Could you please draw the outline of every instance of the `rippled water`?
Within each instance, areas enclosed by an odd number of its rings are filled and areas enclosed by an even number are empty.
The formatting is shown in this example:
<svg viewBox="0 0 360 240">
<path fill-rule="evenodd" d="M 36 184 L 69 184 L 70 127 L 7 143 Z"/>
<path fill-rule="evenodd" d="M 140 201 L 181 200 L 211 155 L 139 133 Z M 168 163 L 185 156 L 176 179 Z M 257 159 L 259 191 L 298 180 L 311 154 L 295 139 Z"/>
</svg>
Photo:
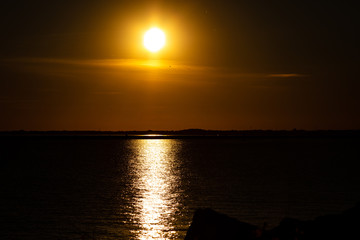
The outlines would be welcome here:
<svg viewBox="0 0 360 240">
<path fill-rule="evenodd" d="M 181 146 L 181 142 L 173 140 L 139 140 L 129 142 L 129 147 L 133 155 L 130 159 L 130 167 L 129 171 L 133 178 L 131 189 L 135 197 L 133 201 L 134 206 L 133 219 L 140 228 L 140 232 L 136 230 L 132 233 L 140 239 L 173 239 L 179 237 L 178 230 L 176 223 L 176 215 L 181 214 L 181 210 L 185 207 L 180 203 L 184 193 L 181 187 L 181 174 L 180 163 L 176 156 Z"/>
<path fill-rule="evenodd" d="M 81 138 L 28 137 L 0 138 L 1 175 L 0 226 L 0 239 L 183 239 L 195 209 L 199 207 L 211 207 L 246 222 L 261 226 L 265 221 L 271 226 L 276 225 L 283 217 L 288 216 L 303 219 L 310 219 L 322 214 L 339 212 L 354 205 L 360 198 L 359 175 L 357 171 L 360 154 L 358 150 L 359 140 L 355 139 L 154 139 Z"/>
</svg>

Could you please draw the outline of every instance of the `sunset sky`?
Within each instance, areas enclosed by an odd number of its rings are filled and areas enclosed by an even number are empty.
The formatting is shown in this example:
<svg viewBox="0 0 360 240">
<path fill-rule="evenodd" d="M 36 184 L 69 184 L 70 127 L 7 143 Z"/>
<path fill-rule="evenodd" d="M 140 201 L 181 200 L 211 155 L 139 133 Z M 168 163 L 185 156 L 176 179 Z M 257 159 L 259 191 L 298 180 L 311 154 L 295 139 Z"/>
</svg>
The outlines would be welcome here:
<svg viewBox="0 0 360 240">
<path fill-rule="evenodd" d="M 229 1 L 202 0 L 166 1 L 77 0 L 67 1 L 23 0 L 15 1 L 5 0 L 1 2 L 0 13 L 0 130 L 173 130 L 196 128 L 224 130 L 271 129 L 360 129 L 360 59 L 360 14 L 354 4 L 349 1 L 267 1 L 263 0 Z M 157 53 L 148 52 L 143 45 L 143 36 L 150 27 L 158 27 L 165 32 L 167 41 L 165 47 Z"/>
</svg>

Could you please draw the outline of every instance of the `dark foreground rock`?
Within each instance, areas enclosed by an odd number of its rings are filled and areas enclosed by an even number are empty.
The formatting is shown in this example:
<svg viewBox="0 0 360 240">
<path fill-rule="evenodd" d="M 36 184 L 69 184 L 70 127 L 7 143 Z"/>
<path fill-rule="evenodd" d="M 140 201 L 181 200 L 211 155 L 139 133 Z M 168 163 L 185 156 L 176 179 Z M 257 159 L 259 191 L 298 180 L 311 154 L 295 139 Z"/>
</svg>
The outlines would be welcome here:
<svg viewBox="0 0 360 240">
<path fill-rule="evenodd" d="M 199 209 L 195 212 L 192 223 L 187 232 L 185 240 L 229 240 L 233 239 L 244 240 L 252 239 L 267 240 L 333 240 L 360 239 L 360 203 L 356 206 L 346 211 L 341 214 L 321 216 L 312 221 L 303 221 L 289 218 L 283 219 L 279 225 L 273 229 L 269 230 L 264 230 L 253 225 L 239 221 L 226 215 L 217 212 L 211 209 Z"/>
<path fill-rule="evenodd" d="M 259 230 L 256 226 L 246 223 L 241 222 L 236 219 L 220 213 L 216 212 L 211 209 L 198 209 L 195 213 L 191 225 L 188 230 L 186 235 L 185 240 L 200 240 L 231 239 L 253 239 L 259 236 Z"/>
</svg>

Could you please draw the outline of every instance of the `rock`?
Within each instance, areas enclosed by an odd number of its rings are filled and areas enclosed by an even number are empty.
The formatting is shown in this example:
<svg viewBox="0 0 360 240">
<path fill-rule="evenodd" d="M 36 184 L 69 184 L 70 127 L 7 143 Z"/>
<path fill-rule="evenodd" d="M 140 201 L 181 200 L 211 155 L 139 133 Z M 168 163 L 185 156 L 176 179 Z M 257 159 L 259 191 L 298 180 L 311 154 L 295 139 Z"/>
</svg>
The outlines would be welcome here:
<svg viewBox="0 0 360 240">
<path fill-rule="evenodd" d="M 343 214 L 321 216 L 312 221 L 304 221 L 288 218 L 283 219 L 277 227 L 267 231 L 261 229 L 253 225 L 239 221 L 224 214 L 219 213 L 211 209 L 199 209 L 195 212 L 192 223 L 187 232 L 185 240 L 220 240 L 224 239 L 229 240 L 235 239 L 242 240 L 249 240 L 253 239 L 266 240 L 320 240 L 324 239 L 329 240 L 341 240 L 360 239 L 359 235 L 360 217 L 360 203 L 358 205 L 342 213 Z"/>
<path fill-rule="evenodd" d="M 360 219 L 360 203 L 354 207 L 346 211 L 341 214 L 335 215 L 329 215 L 317 217 L 313 222 L 313 227 L 309 233 L 309 239 L 360 239 L 359 233 Z"/>
<path fill-rule="evenodd" d="M 219 213 L 211 209 L 207 208 L 208 209 L 199 209 L 195 212 L 192 223 L 188 230 L 186 235 L 185 240 L 217 240 L 224 239 L 228 240 L 235 239 L 253 239 L 257 237 L 260 233 L 260 231 L 257 227 L 250 224 L 241 222 L 224 214 Z"/>
</svg>

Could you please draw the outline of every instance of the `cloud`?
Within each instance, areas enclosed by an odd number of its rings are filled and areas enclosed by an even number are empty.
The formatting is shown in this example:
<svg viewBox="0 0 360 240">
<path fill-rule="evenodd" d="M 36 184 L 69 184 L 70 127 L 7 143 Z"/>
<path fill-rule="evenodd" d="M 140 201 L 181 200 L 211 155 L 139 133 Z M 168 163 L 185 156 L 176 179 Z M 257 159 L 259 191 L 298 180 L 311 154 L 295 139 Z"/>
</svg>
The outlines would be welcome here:
<svg viewBox="0 0 360 240">
<path fill-rule="evenodd" d="M 19 58 L 15 59 L 6 59 L 0 60 L 0 65 L 14 66 L 21 67 L 21 71 L 36 73 L 43 75 L 67 78 L 72 78 L 75 76 L 90 78 L 94 76 L 117 76 L 119 80 L 124 79 L 152 79 L 168 81 L 176 81 L 187 82 L 192 85 L 197 84 L 224 84 L 224 81 L 234 81 L 238 82 L 249 81 L 255 84 L 260 80 L 263 81 L 273 79 L 279 79 L 301 78 L 309 76 L 304 74 L 296 73 L 260 73 L 242 72 L 233 68 L 229 68 L 199 65 L 184 62 L 160 59 L 67 59 L 45 58 Z"/>
<path fill-rule="evenodd" d="M 36 64 L 63 65 L 97 67 L 122 68 L 133 69 L 170 69 L 174 70 L 199 71 L 206 71 L 212 69 L 211 67 L 189 64 L 177 61 L 173 61 L 160 59 L 85 59 L 87 60 L 79 59 L 66 59 L 44 58 L 15 58 L 13 59 L 0 59 L 0 62 L 4 63 L 21 64 Z"/>
<path fill-rule="evenodd" d="M 304 74 L 290 73 L 282 73 L 278 74 L 268 74 L 267 77 L 274 78 L 288 78 L 301 77 L 305 77 L 309 76 Z"/>
<path fill-rule="evenodd" d="M 92 94 L 99 95 L 122 95 L 125 93 L 118 91 L 95 91 L 93 92 L 92 93 Z"/>
</svg>

